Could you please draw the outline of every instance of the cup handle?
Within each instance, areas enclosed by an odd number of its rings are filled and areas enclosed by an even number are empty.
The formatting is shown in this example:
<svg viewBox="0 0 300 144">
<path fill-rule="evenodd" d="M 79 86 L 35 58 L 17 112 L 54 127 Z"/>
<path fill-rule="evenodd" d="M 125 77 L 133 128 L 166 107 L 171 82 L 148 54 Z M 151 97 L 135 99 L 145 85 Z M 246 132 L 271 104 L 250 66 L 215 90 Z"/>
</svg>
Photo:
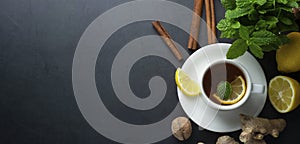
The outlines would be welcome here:
<svg viewBox="0 0 300 144">
<path fill-rule="evenodd" d="M 251 93 L 259 94 L 263 94 L 265 90 L 265 86 L 261 84 L 254 84 L 253 82 L 252 87 Z"/>
</svg>

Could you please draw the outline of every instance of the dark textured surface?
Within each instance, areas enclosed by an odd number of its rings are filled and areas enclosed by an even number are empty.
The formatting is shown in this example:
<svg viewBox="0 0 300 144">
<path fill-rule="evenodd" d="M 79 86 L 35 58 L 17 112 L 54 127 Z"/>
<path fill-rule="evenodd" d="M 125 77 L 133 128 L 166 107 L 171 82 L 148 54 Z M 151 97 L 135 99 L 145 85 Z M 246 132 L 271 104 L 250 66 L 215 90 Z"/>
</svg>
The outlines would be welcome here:
<svg viewBox="0 0 300 144">
<path fill-rule="evenodd" d="M 68 143 L 77 144 L 115 143 L 97 133 L 83 118 L 78 108 L 73 94 L 72 83 L 72 62 L 75 49 L 80 37 L 89 24 L 97 17 L 107 10 L 126 1 L 123 0 L 48 0 L 0 0 L 0 7 L 0 115 L 0 144 L 64 144 Z M 134 65 L 131 74 L 130 82 L 134 92 L 139 96 L 147 95 L 148 91 L 141 91 L 152 75 L 160 75 L 165 78 L 171 90 L 170 95 L 176 94 L 173 76 L 168 75 L 176 70 L 165 60 L 154 57 L 146 57 Z M 139 124 L 145 124 L 155 122 L 161 119 L 160 115 L 167 115 L 173 108 L 178 101 L 175 97 L 166 97 L 171 104 L 161 105 L 156 109 L 145 112 L 146 113 L 130 110 L 124 112 L 118 110 L 126 107 L 121 104 L 117 105 L 113 103 L 116 99 L 111 98 L 108 91 L 106 97 L 102 98 L 106 105 L 116 117 L 124 121 Z M 148 21 L 131 24 L 118 30 L 104 45 L 104 49 L 114 49 L 104 51 L 103 54 L 111 56 L 129 41 L 135 38 L 145 35 L 157 34 Z M 268 142 L 273 144 L 292 143 L 299 141 L 297 132 L 300 128 L 299 108 L 288 114 L 278 114 L 268 100 L 260 116 L 271 118 L 283 118 L 287 120 L 287 127 L 277 140 L 270 137 L 266 138 Z M 193 135 L 186 143 L 192 144 L 201 141 L 210 144 L 214 143 L 220 134 L 207 131 L 198 131 L 197 127 L 193 122 Z M 276 70 L 275 52 L 265 54 L 265 58 L 259 61 L 265 72 L 268 81 L 275 76 L 281 74 Z M 187 46 L 187 34 L 173 26 L 166 24 L 166 28 L 175 40 L 183 46 Z M 98 88 L 102 86 L 105 72 L 97 68 L 110 63 L 97 63 L 96 72 L 96 79 Z M 192 9 L 193 5 L 193 0 L 174 0 L 178 3 Z M 181 143 L 172 136 L 158 143 Z M 223 16 L 224 10 L 217 4 L 217 22 Z M 300 73 L 287 74 L 300 81 Z M 232 133 L 226 133 L 237 139 L 240 131 Z M 149 69 L 143 68 L 145 62 Z M 221 43 L 229 40 L 220 39 Z M 139 77 L 146 77 L 146 79 L 139 79 Z"/>
</svg>

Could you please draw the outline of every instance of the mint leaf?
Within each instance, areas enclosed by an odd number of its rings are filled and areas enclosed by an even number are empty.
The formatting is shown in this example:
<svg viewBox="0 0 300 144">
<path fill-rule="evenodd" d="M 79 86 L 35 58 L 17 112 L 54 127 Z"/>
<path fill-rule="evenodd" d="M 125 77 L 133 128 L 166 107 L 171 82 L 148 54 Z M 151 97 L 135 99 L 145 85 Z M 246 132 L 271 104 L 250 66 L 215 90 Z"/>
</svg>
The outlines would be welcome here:
<svg viewBox="0 0 300 144">
<path fill-rule="evenodd" d="M 292 12 L 292 8 L 290 7 L 280 7 L 280 9 L 288 12 Z"/>
<path fill-rule="evenodd" d="M 217 28 L 221 31 L 225 31 L 233 28 L 234 29 L 238 29 L 240 27 L 240 23 L 237 21 L 233 21 L 229 19 L 222 19 L 222 21 L 221 19 L 217 25 Z"/>
<path fill-rule="evenodd" d="M 236 1 L 234 0 L 221 0 L 221 2 L 223 6 L 226 10 L 231 10 L 236 8 Z"/>
<path fill-rule="evenodd" d="M 268 52 L 276 50 L 280 47 L 279 46 L 274 44 L 268 44 L 270 45 L 261 46 L 261 47 L 264 52 Z"/>
<path fill-rule="evenodd" d="M 222 81 L 218 83 L 217 88 L 217 96 L 221 98 L 222 100 L 226 100 L 231 96 L 232 92 L 232 88 L 231 84 L 227 81 Z"/>
<path fill-rule="evenodd" d="M 237 7 L 243 8 L 251 6 L 254 4 L 257 4 L 261 6 L 267 2 L 267 0 L 236 0 L 236 3 Z"/>
<path fill-rule="evenodd" d="M 265 23 L 267 22 L 264 20 L 260 20 L 256 23 L 255 28 L 256 30 L 265 29 L 267 28 L 267 25 Z"/>
<path fill-rule="evenodd" d="M 286 44 L 290 42 L 290 39 L 286 36 L 288 35 L 281 35 L 278 37 L 278 41 L 277 45 L 280 45 L 278 46 Z"/>
<path fill-rule="evenodd" d="M 255 27 L 251 25 L 250 26 L 246 26 L 249 32 L 250 35 L 255 29 Z"/>
<path fill-rule="evenodd" d="M 277 46 L 274 47 L 278 46 L 277 47 L 288 43 L 289 41 L 290 43 L 290 39 L 286 36 L 288 35 L 281 35 L 277 36 L 277 38 L 275 42 L 272 44 Z"/>
<path fill-rule="evenodd" d="M 283 16 L 282 15 L 279 19 L 279 21 L 286 25 L 292 25 L 293 23 L 293 22 L 290 18 Z"/>
<path fill-rule="evenodd" d="M 247 40 L 249 39 L 249 35 L 250 35 L 248 28 L 244 26 L 241 26 L 239 30 L 239 34 L 242 39 Z"/>
<path fill-rule="evenodd" d="M 234 59 L 242 55 L 247 51 L 248 47 L 248 46 L 245 40 L 241 39 L 237 39 L 237 40 L 233 42 L 233 43 L 229 49 L 226 55 L 227 58 L 230 59 Z"/>
<path fill-rule="evenodd" d="M 251 21 L 257 21 L 259 17 L 258 13 L 255 9 L 251 9 L 248 14 L 248 19 Z"/>
<path fill-rule="evenodd" d="M 237 29 L 240 28 L 241 25 L 240 24 L 237 20 L 236 22 L 232 22 L 231 24 L 231 28 Z"/>
<path fill-rule="evenodd" d="M 289 1 L 287 5 L 290 7 L 294 8 L 298 8 L 299 6 L 299 4 L 295 1 L 290 1 L 290 3 Z"/>
<path fill-rule="evenodd" d="M 264 20 L 260 20 L 256 23 L 255 28 L 257 30 L 266 29 L 270 30 L 268 29 L 272 29 L 276 27 L 276 24 L 280 21 L 274 16 L 269 16 Z"/>
<path fill-rule="evenodd" d="M 237 8 L 233 10 L 227 10 L 225 13 L 225 18 L 230 19 L 238 18 L 246 15 L 249 14 L 250 10 L 254 8 L 252 7 L 248 7 L 246 8 Z"/>
<path fill-rule="evenodd" d="M 276 0 L 276 2 L 284 4 L 287 4 L 288 2 L 288 0 Z"/>
<path fill-rule="evenodd" d="M 221 19 L 218 23 L 216 27 L 217 27 L 217 29 L 221 31 L 225 31 L 228 30 L 229 26 L 230 28 L 230 25 L 227 21 L 226 19 Z"/>
<path fill-rule="evenodd" d="M 220 30 L 222 32 L 220 37 L 223 38 L 232 38 L 237 36 L 237 34 L 238 30 L 236 30 L 240 27 L 240 23 L 238 22 L 233 22 L 227 19 L 222 19 L 222 21 L 221 19 L 217 25 L 218 30 Z"/>
<path fill-rule="evenodd" d="M 242 8 L 251 6 L 253 2 L 253 0 L 236 0 L 236 3 L 237 7 Z"/>
<path fill-rule="evenodd" d="M 220 38 L 238 38 L 238 30 L 234 29 L 229 29 L 231 30 L 224 31 L 221 33 Z"/>
<path fill-rule="evenodd" d="M 264 5 L 267 1 L 268 0 L 254 0 L 254 3 L 258 4 L 260 6 Z"/>
<path fill-rule="evenodd" d="M 267 0 L 267 1 L 264 5 L 265 9 L 266 8 L 274 7 L 276 2 L 276 0 Z"/>
<path fill-rule="evenodd" d="M 271 32 L 266 30 L 261 30 L 259 31 L 253 32 L 250 39 L 250 43 L 252 43 L 258 45 L 258 46 L 267 45 L 276 41 L 277 40 L 277 36 Z"/>
<path fill-rule="evenodd" d="M 298 31 L 298 26 L 294 20 L 292 25 L 287 25 L 280 22 L 278 24 L 278 28 L 280 32 L 294 31 Z"/>
<path fill-rule="evenodd" d="M 249 44 L 249 48 L 252 54 L 253 54 L 257 57 L 261 59 L 262 59 L 264 54 L 262 50 L 262 48 L 255 44 L 251 44 L 250 46 Z"/>
<path fill-rule="evenodd" d="M 267 16 L 266 19 L 266 24 L 267 26 L 268 24 L 267 29 L 271 29 L 276 28 L 276 24 L 279 22 L 278 18 L 277 18 L 274 16 Z"/>
</svg>

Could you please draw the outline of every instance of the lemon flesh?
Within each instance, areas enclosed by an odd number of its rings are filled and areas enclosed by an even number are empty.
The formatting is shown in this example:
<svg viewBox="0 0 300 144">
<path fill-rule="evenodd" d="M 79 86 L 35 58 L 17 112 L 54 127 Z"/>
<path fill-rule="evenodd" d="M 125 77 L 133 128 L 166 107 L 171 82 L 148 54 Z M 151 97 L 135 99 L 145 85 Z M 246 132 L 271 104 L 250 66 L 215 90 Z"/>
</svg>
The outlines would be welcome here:
<svg viewBox="0 0 300 144">
<path fill-rule="evenodd" d="M 195 81 L 190 78 L 187 73 L 185 73 L 182 69 L 178 68 L 177 69 L 175 73 L 175 80 L 176 84 L 181 91 L 187 96 L 196 96 L 200 94 L 201 92 L 199 84 Z"/>
<path fill-rule="evenodd" d="M 300 101 L 300 83 L 295 80 L 289 77 L 285 76 L 277 76 L 272 79 L 271 80 L 269 84 L 269 90 L 268 88 L 269 98 L 271 103 L 276 110 L 281 113 L 285 113 L 289 112 L 293 110 L 299 105 Z"/>
<path fill-rule="evenodd" d="M 300 33 L 298 32 L 292 32 L 287 35 L 287 36 L 290 40 L 290 42 L 284 45 L 280 46 L 280 47 L 276 52 L 277 69 L 282 72 L 284 72 L 288 73 L 300 71 L 300 59 L 299 55 L 300 51 Z"/>
<path fill-rule="evenodd" d="M 222 100 L 220 97 L 215 94 L 213 96 L 222 104 L 228 105 L 230 104 L 234 104 L 241 100 L 244 96 L 246 92 L 246 84 L 244 78 L 242 76 L 238 76 L 236 79 L 231 82 L 232 93 L 231 93 L 230 97 L 226 100 Z"/>
</svg>

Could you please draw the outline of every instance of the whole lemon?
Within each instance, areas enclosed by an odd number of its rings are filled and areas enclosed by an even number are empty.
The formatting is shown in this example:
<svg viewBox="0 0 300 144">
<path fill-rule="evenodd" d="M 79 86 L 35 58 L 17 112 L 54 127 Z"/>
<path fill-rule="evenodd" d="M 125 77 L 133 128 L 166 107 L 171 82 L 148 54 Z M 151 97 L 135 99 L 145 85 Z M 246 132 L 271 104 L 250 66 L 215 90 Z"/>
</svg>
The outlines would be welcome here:
<svg viewBox="0 0 300 144">
<path fill-rule="evenodd" d="M 290 40 L 290 42 L 284 45 L 280 46 L 280 47 L 276 52 L 276 59 L 278 67 L 277 67 L 279 71 L 289 73 L 293 72 L 300 71 L 300 33 L 298 32 L 292 32 L 287 35 L 287 36 Z"/>
</svg>

